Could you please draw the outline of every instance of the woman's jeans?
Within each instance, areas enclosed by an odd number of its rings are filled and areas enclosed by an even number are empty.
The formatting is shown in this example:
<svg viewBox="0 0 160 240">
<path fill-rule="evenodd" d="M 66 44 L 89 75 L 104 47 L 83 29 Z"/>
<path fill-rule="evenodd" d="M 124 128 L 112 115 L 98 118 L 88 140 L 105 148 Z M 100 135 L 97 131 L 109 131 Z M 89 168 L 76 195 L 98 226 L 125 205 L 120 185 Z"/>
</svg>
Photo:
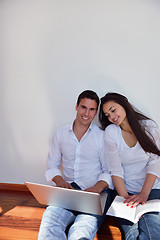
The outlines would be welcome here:
<svg viewBox="0 0 160 240">
<path fill-rule="evenodd" d="M 78 212 L 72 211 L 58 207 L 52 206 L 48 206 L 43 215 L 39 232 L 38 240 L 67 240 L 65 239 L 72 240 L 90 240 L 94 239 L 95 235 L 106 216 L 106 212 L 108 209 L 111 203 L 111 197 L 110 190 L 108 189 L 104 191 L 107 191 L 108 195 L 105 207 L 104 213 L 102 216 L 98 215 L 87 214 Z M 68 238 L 66 235 L 66 229 L 69 225 Z"/>
<path fill-rule="evenodd" d="M 116 219 L 120 225 L 123 231 L 125 236 L 125 240 L 156 240 L 160 239 L 160 212 L 148 212 L 150 213 L 145 213 L 136 224 L 134 224 L 131 222 L 127 220 L 120 218 L 116 218 Z M 160 189 L 153 189 L 150 194 L 148 200 L 156 199 L 160 199 Z"/>
</svg>

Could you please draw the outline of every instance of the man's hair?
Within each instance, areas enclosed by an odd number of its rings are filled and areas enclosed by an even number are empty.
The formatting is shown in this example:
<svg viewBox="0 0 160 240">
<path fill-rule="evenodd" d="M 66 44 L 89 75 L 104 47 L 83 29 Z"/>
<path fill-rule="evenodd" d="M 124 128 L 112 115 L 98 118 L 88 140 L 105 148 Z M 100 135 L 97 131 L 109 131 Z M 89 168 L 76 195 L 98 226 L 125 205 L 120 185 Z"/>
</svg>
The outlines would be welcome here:
<svg viewBox="0 0 160 240">
<path fill-rule="evenodd" d="M 97 108 L 98 110 L 99 102 L 99 98 L 96 92 L 95 92 L 91 90 L 86 90 L 81 93 L 80 94 L 78 97 L 77 102 L 77 104 L 78 106 L 81 100 L 82 99 L 87 98 L 93 100 L 95 100 L 97 104 Z"/>
</svg>

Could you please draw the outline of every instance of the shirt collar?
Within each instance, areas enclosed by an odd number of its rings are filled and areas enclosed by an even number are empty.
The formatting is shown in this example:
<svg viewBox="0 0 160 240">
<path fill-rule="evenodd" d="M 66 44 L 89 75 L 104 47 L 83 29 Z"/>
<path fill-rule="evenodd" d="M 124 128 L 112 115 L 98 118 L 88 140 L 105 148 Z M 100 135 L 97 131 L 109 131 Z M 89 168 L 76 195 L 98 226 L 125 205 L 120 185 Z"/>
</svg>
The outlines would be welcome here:
<svg viewBox="0 0 160 240">
<path fill-rule="evenodd" d="M 75 119 L 70 126 L 69 132 L 73 131 L 73 125 L 75 121 Z M 87 131 L 91 131 L 93 128 L 93 124 L 92 121 Z"/>
</svg>

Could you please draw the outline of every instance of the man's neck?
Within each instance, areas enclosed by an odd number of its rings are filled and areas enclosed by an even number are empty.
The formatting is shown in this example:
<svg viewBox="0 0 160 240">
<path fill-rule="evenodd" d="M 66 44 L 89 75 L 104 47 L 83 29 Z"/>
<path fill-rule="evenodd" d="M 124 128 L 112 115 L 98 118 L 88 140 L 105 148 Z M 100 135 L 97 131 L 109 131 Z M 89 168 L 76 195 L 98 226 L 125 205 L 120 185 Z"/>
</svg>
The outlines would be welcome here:
<svg viewBox="0 0 160 240">
<path fill-rule="evenodd" d="M 87 131 L 90 126 L 91 125 L 86 125 L 88 126 L 80 124 L 75 120 L 74 124 L 73 125 L 73 131 L 75 134 L 79 142 L 81 139 Z"/>
</svg>

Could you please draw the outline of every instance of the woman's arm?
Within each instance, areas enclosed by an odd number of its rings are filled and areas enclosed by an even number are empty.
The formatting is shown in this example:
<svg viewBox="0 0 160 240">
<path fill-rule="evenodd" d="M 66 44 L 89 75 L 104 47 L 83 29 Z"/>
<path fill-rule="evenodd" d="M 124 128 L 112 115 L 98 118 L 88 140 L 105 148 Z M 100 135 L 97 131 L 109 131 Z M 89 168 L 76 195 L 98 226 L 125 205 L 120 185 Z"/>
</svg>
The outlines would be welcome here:
<svg viewBox="0 0 160 240">
<path fill-rule="evenodd" d="M 129 204 L 127 205 L 130 206 L 132 205 L 134 207 L 141 203 L 141 204 L 145 204 L 147 200 L 152 188 L 157 177 L 158 176 L 156 176 L 152 174 L 148 173 L 146 176 L 146 178 L 141 191 L 139 195 L 133 195 L 128 197 L 125 202 Z"/>
<path fill-rule="evenodd" d="M 123 178 L 116 176 L 112 176 L 113 183 L 118 194 L 119 195 L 124 197 L 125 198 L 129 197 L 128 196 L 127 190 L 124 182 Z"/>
</svg>

